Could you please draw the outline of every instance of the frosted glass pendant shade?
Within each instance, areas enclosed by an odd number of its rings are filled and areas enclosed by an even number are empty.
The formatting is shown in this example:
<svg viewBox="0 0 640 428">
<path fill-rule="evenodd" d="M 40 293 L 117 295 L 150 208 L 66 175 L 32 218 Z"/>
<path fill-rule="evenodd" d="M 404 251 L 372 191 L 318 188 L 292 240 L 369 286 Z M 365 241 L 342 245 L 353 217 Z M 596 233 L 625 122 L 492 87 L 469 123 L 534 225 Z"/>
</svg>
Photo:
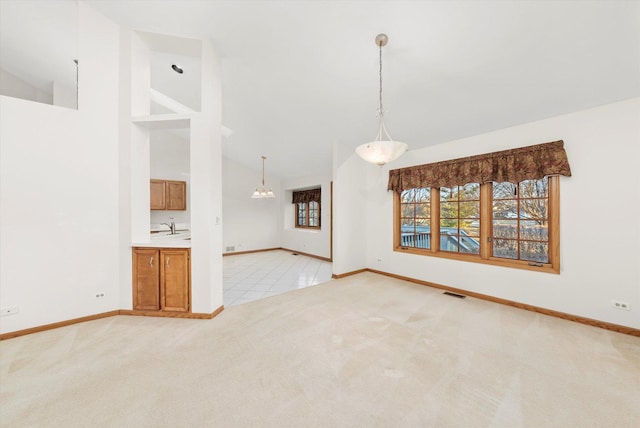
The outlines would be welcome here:
<svg viewBox="0 0 640 428">
<path fill-rule="evenodd" d="M 387 140 L 383 140 L 381 141 L 375 141 L 363 144 L 356 148 L 356 153 L 366 161 L 381 166 L 396 159 L 406 152 L 408 148 L 407 144 L 402 142 Z"/>
</svg>

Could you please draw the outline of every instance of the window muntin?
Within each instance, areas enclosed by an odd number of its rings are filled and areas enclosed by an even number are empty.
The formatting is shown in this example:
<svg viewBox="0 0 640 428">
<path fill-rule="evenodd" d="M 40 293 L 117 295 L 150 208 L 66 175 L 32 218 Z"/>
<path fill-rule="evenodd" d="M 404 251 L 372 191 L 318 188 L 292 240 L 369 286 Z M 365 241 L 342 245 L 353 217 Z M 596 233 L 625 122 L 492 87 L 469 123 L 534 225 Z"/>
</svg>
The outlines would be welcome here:
<svg viewBox="0 0 640 428">
<path fill-rule="evenodd" d="M 395 223 L 394 244 L 395 250 L 433 256 L 457 259 L 490 264 L 559 273 L 559 177 L 553 176 L 539 180 L 528 180 L 517 183 L 501 183 L 471 184 L 446 188 L 409 189 L 399 193 L 395 191 Z M 428 236 L 429 246 L 420 241 L 420 231 Z M 440 235 L 440 240 L 431 242 L 431 231 Z M 418 194 L 429 195 L 428 199 L 422 198 L 423 207 L 418 201 Z M 430 213 L 422 217 L 417 214 L 419 206 L 421 213 Z M 419 224 L 419 220 L 426 221 L 427 225 Z"/>
</svg>

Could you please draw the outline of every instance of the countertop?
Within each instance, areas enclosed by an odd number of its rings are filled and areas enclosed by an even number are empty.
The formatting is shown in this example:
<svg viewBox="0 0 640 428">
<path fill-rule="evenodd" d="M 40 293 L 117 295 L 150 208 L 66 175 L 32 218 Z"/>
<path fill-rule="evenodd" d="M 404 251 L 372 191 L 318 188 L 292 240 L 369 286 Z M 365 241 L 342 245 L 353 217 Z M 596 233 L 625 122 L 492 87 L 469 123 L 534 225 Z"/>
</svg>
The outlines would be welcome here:
<svg viewBox="0 0 640 428">
<path fill-rule="evenodd" d="M 191 238 L 190 231 L 180 231 L 173 235 L 168 232 L 152 233 L 148 242 L 133 242 L 130 246 L 135 247 L 169 248 L 191 248 Z"/>
</svg>

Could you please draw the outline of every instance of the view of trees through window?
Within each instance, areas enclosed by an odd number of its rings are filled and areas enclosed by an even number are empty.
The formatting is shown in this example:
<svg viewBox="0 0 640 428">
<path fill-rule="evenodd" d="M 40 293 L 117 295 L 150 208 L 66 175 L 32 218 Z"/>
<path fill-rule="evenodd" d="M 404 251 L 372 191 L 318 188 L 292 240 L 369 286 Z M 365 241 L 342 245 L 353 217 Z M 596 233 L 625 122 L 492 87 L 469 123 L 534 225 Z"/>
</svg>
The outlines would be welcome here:
<svg viewBox="0 0 640 428">
<path fill-rule="evenodd" d="M 451 188 L 440 188 L 440 250 L 446 251 L 478 254 L 480 249 L 479 241 L 480 237 L 480 186 L 477 182 L 462 186 L 455 186 Z"/>
<path fill-rule="evenodd" d="M 544 263 L 548 263 L 548 179 L 522 181 L 518 185 L 511 183 L 494 183 L 493 188 L 492 225 L 493 256 L 514 259 L 527 260 Z"/>
<path fill-rule="evenodd" d="M 315 201 L 311 201 L 309 202 L 299 202 L 295 204 L 296 210 L 296 227 L 305 228 L 320 228 L 320 203 Z"/>
<path fill-rule="evenodd" d="M 430 188 L 419 188 L 404 191 L 401 195 L 401 219 L 402 245 L 418 248 L 431 248 L 430 216 L 431 206 Z"/>
<path fill-rule="evenodd" d="M 549 178 L 537 180 L 527 180 L 516 184 L 507 182 L 482 184 L 472 183 L 463 186 L 443 187 L 438 189 L 418 188 L 403 191 L 399 196 L 400 234 L 399 246 L 422 249 L 432 249 L 439 252 L 474 254 L 479 255 L 483 244 L 480 238 L 481 221 L 488 221 L 490 225 L 485 226 L 490 233 L 487 240 L 491 248 L 484 251 L 488 257 L 527 261 L 539 263 L 549 263 Z M 432 221 L 439 225 L 440 239 L 435 249 L 432 242 L 431 229 Z M 492 213 L 491 218 L 485 220 L 480 217 L 482 204 L 489 204 L 486 209 Z M 490 186 L 486 193 L 492 195 L 484 200 L 480 199 L 482 186 Z M 436 201 L 431 200 L 434 193 L 439 194 Z M 433 208 L 438 212 L 432 213 Z"/>
<path fill-rule="evenodd" d="M 309 203 L 309 226 L 312 227 L 318 227 L 319 225 L 319 206 L 318 202 L 312 201 L 310 202 Z"/>
<path fill-rule="evenodd" d="M 303 202 L 297 204 L 297 220 L 296 225 L 299 227 L 303 226 L 307 226 L 307 203 Z"/>
</svg>

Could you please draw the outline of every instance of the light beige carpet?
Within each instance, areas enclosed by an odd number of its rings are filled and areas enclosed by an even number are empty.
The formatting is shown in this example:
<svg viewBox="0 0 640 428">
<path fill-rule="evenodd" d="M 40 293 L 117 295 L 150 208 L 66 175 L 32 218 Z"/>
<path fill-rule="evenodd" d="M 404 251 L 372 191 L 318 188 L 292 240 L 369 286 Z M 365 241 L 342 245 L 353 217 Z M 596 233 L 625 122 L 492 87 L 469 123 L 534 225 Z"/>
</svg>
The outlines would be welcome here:
<svg viewBox="0 0 640 428">
<path fill-rule="evenodd" d="M 471 298 L 461 300 L 443 295 L 441 291 L 369 273 L 359 275 L 227 309 L 212 321 L 118 316 L 0 342 L 1 372 L 0 424 L 4 427 L 471 427 L 637 427 L 640 420 L 640 339 Z"/>
</svg>

